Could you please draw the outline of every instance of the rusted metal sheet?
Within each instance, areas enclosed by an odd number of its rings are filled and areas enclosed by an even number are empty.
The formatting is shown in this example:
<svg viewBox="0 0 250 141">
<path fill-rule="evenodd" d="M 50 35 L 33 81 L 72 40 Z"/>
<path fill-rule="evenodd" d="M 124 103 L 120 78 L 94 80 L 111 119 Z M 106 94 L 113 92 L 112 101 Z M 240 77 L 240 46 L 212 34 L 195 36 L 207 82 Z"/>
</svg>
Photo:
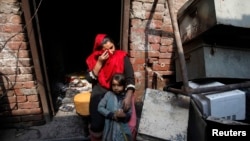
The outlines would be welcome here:
<svg viewBox="0 0 250 141">
<path fill-rule="evenodd" d="M 235 27 L 246 28 L 250 28 L 250 20 L 249 16 L 250 14 L 250 10 L 248 5 L 250 5 L 250 1 L 248 0 L 190 0 L 182 6 L 179 10 L 177 15 L 179 24 L 182 41 L 184 43 L 195 38 L 200 35 L 206 31 L 208 31 L 214 27 L 218 25 L 225 25 Z M 227 32 L 229 31 L 224 31 Z"/>
<path fill-rule="evenodd" d="M 187 131 L 189 111 L 189 97 L 181 95 L 177 95 L 170 92 L 166 92 L 164 91 L 147 88 L 145 94 L 140 121 L 139 120 L 138 134 L 137 136 L 138 140 L 141 140 L 145 141 L 147 136 L 152 140 L 156 139 L 161 140 L 182 141 L 186 141 L 187 137 Z"/>
</svg>

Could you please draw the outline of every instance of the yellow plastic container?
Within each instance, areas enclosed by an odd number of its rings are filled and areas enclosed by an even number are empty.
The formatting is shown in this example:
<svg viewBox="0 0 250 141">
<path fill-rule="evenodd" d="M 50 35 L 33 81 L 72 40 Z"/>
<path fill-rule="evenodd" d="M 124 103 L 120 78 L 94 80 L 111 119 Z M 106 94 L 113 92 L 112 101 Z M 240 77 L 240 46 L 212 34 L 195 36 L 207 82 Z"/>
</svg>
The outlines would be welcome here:
<svg viewBox="0 0 250 141">
<path fill-rule="evenodd" d="M 82 92 L 80 93 L 75 95 L 74 97 L 74 101 L 76 112 L 80 115 L 84 116 L 88 116 L 89 114 L 89 105 L 91 93 L 89 92 Z"/>
</svg>

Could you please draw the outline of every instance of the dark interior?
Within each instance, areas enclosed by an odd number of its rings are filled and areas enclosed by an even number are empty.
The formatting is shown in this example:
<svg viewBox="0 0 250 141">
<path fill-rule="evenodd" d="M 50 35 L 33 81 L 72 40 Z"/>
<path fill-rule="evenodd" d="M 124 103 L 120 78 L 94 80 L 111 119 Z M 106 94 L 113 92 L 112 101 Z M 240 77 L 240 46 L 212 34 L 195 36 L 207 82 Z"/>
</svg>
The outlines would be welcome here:
<svg viewBox="0 0 250 141">
<path fill-rule="evenodd" d="M 86 71 L 87 69 L 85 61 L 87 57 L 92 51 L 95 35 L 98 33 L 108 33 L 118 44 L 120 37 L 121 13 L 121 4 L 122 0 L 113 0 L 105 1 L 101 0 L 91 1 L 73 1 L 51 0 L 36 0 L 36 5 L 39 9 L 38 11 L 38 15 L 40 31 L 42 42 L 42 47 L 44 51 L 44 54 L 47 72 L 51 87 L 53 88 L 54 84 L 61 81 L 64 81 L 66 75 Z M 41 5 L 39 6 L 40 1 L 41 1 Z M 53 97 L 56 98 L 55 94 Z"/>
</svg>

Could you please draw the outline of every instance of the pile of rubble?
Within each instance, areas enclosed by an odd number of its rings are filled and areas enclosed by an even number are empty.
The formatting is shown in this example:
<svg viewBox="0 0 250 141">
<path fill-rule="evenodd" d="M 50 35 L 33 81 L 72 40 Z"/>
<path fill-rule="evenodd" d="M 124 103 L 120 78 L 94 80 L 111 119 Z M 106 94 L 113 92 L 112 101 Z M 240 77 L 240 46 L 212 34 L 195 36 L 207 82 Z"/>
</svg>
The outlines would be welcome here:
<svg viewBox="0 0 250 141">
<path fill-rule="evenodd" d="M 59 91 L 56 103 L 57 108 L 61 111 L 67 112 L 71 112 L 75 110 L 75 107 L 73 99 L 75 95 L 80 93 L 83 92 L 87 92 L 85 91 L 91 92 L 92 90 L 92 84 L 87 81 L 84 77 L 80 77 L 72 76 L 69 80 L 69 82 L 65 84 L 59 83 L 57 85 L 58 93 Z"/>
</svg>

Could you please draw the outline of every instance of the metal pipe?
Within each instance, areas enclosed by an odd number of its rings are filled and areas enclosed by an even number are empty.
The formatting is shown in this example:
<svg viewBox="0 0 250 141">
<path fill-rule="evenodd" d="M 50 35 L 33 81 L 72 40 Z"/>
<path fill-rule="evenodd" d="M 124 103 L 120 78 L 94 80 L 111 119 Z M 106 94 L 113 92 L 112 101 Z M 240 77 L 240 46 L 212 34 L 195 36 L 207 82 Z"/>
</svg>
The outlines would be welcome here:
<svg viewBox="0 0 250 141">
<path fill-rule="evenodd" d="M 168 87 L 166 90 L 174 93 L 181 94 L 189 96 L 192 94 L 208 93 L 211 92 L 220 92 L 232 90 L 242 88 L 249 88 L 250 86 L 250 81 L 247 81 L 245 82 L 233 84 L 229 84 L 221 86 L 214 86 L 210 87 L 198 88 L 192 89 L 191 87 L 188 91 L 184 91 L 181 89 L 179 89 Z"/>
<path fill-rule="evenodd" d="M 245 88 L 250 87 L 250 81 L 248 81 L 241 83 L 231 84 L 220 86 L 207 87 L 203 88 L 198 88 L 190 90 L 189 94 L 190 93 L 194 94 L 192 93 L 195 93 L 196 94 L 210 92 L 220 92 L 232 90 L 240 88 Z"/>
<path fill-rule="evenodd" d="M 172 92 L 176 94 L 180 94 L 189 96 L 189 94 L 185 91 L 181 89 L 171 88 L 173 87 L 169 87 L 165 90 L 171 92 Z"/>
<path fill-rule="evenodd" d="M 182 79 L 184 87 L 184 91 L 188 92 L 189 91 L 189 87 L 187 73 L 185 58 L 184 56 L 182 44 L 180 35 L 177 21 L 177 16 L 174 12 L 174 9 L 173 0 L 167 0 L 168 4 L 169 12 L 170 12 L 171 22 L 173 26 L 173 29 L 175 37 L 177 48 L 179 61 L 182 77 Z"/>
</svg>

